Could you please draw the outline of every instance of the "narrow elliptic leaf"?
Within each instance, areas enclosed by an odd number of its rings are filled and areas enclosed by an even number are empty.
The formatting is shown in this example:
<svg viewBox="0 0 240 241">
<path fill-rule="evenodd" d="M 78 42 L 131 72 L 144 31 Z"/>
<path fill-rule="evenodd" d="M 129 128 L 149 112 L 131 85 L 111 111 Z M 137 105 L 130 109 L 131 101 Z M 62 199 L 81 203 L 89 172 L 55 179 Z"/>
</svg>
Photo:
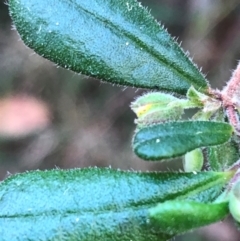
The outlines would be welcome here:
<svg viewBox="0 0 240 241">
<path fill-rule="evenodd" d="M 150 216 L 150 221 L 167 233 L 170 234 L 182 233 L 199 227 L 207 225 L 211 223 L 219 221 L 226 217 L 229 212 L 228 209 L 228 202 L 220 203 L 202 203 L 191 201 L 187 201 L 175 200 L 173 201 L 167 201 L 163 203 L 158 204 L 157 206 L 149 210 Z"/>
<path fill-rule="evenodd" d="M 149 223 L 149 209 L 168 200 L 186 200 L 200 202 L 212 202 L 221 194 L 222 189 L 233 176 L 232 172 L 219 173 L 215 172 L 189 173 L 147 173 L 120 171 L 109 169 L 86 168 L 65 171 L 59 170 L 29 172 L 10 177 L 0 184 L 0 241 L 13 241 L 22 240 L 41 241 L 46 240 L 50 241 L 57 240 L 92 241 L 140 241 L 164 241 L 173 236 L 172 232 L 168 233 Z"/>
<path fill-rule="evenodd" d="M 226 170 L 230 167 L 238 160 L 239 160 L 239 156 L 240 156 L 238 144 L 233 141 L 235 140 L 232 140 L 228 142 L 221 145 L 211 147 L 207 147 L 206 150 L 206 156 L 209 168 L 214 171 L 222 171 Z"/>
<path fill-rule="evenodd" d="M 197 89 L 203 92 L 207 90 L 208 85 L 204 77 L 182 50 L 166 31 L 150 14 L 140 3 L 135 0 L 120 0 L 116 1 L 110 0 L 73 0 L 69 1 L 61 0 L 43 0 L 39 1 L 31 0 L 9 0 L 10 14 L 19 33 L 22 39 L 26 45 L 33 49 L 39 54 L 65 68 L 117 84 L 154 89 L 158 89 L 172 91 L 182 94 L 186 94 L 188 88 L 192 85 Z"/>
<path fill-rule="evenodd" d="M 154 125 L 140 129 L 134 137 L 133 144 L 133 148 L 136 154 L 140 157 L 146 160 L 160 160 L 180 156 L 188 152 L 200 147 L 218 145 L 227 142 L 230 138 L 233 132 L 233 127 L 226 123 L 221 122 L 199 121 L 185 121 L 183 122 L 171 122 L 160 124 Z"/>
</svg>

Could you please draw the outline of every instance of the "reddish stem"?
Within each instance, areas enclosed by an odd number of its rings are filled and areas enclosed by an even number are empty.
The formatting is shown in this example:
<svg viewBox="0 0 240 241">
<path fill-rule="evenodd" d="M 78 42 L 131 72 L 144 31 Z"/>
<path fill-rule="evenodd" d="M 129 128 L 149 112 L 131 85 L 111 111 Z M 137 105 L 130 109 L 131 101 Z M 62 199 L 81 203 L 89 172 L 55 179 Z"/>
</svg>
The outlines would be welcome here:
<svg viewBox="0 0 240 241">
<path fill-rule="evenodd" d="M 240 135 L 240 123 L 237 109 L 239 109 L 240 105 L 240 63 L 239 63 L 236 69 L 233 73 L 231 78 L 221 93 L 221 97 L 223 108 L 225 109 L 229 122 L 233 125 L 235 129 L 237 134 Z"/>
<path fill-rule="evenodd" d="M 238 102 L 240 102 L 240 66 L 240 62 L 237 67 L 233 73 L 232 76 L 227 84 L 221 93 L 224 106 L 233 105 L 238 105 Z"/>
</svg>

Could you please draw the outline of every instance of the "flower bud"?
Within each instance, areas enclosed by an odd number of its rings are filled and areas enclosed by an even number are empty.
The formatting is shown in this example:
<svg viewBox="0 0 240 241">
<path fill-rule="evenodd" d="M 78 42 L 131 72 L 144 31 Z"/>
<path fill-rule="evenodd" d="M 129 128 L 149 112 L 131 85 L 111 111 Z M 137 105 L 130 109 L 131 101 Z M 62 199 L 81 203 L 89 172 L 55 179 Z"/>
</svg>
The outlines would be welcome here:
<svg viewBox="0 0 240 241">
<path fill-rule="evenodd" d="M 158 92 L 153 92 L 142 96 L 136 99 L 131 105 L 132 110 L 135 112 L 138 118 L 136 121 L 137 124 L 141 126 L 145 126 L 151 124 L 168 121 L 169 120 L 176 120 L 180 118 L 183 113 L 183 108 L 181 105 L 181 99 L 179 99 L 169 94 Z"/>
</svg>

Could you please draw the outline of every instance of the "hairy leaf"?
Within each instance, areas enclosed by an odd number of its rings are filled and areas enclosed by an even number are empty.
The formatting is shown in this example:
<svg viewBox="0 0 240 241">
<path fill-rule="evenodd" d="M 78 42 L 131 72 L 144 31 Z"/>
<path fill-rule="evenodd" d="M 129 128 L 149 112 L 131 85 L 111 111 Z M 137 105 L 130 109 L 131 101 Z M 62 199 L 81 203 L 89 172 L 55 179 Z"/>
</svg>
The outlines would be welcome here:
<svg viewBox="0 0 240 241">
<path fill-rule="evenodd" d="M 229 172 L 221 173 L 208 172 L 195 174 L 191 173 L 147 173 L 120 171 L 109 169 L 86 168 L 65 171 L 59 170 L 30 172 L 10 177 L 0 184 L 0 241 L 14 241 L 21 240 L 42 241 L 46 240 L 50 241 L 57 240 L 92 241 L 162 241 L 172 237 L 173 233 L 164 231 L 159 227 L 149 223 L 149 209 L 168 200 L 190 200 L 198 202 L 211 202 L 219 196 L 223 187 L 231 178 L 233 173 Z"/>
<path fill-rule="evenodd" d="M 150 210 L 150 220 L 158 226 L 167 233 L 172 233 L 172 234 L 185 232 L 187 230 L 192 229 L 206 225 L 215 222 L 219 221 L 226 217 L 229 212 L 228 209 L 228 202 L 220 203 L 200 203 L 192 201 L 183 201 L 175 200 L 173 201 L 167 201 L 158 205 Z"/>
<path fill-rule="evenodd" d="M 154 89 L 158 89 L 172 91 L 182 94 L 186 94 L 188 88 L 192 85 L 197 89 L 203 92 L 207 90 L 208 85 L 204 77 L 178 45 L 141 4 L 135 0 L 120 0 L 116 1 L 110 0 L 61 0 L 57 1 L 53 0 L 43 0 L 39 1 L 31 0 L 9 0 L 10 14 L 19 33 L 22 39 L 26 45 L 33 49 L 39 54 L 65 68 L 117 84 Z"/>
<path fill-rule="evenodd" d="M 208 147 L 206 149 L 206 156 L 210 169 L 214 171 L 222 171 L 226 170 L 230 167 L 238 160 L 240 155 L 239 150 L 238 144 L 232 140 L 228 142 L 218 146 Z"/>
<path fill-rule="evenodd" d="M 158 92 L 151 92 L 137 98 L 131 105 L 132 110 L 135 112 L 138 118 L 138 119 L 134 122 L 138 124 L 138 128 L 142 128 L 143 127 L 151 124 L 163 122 L 169 120 L 175 120 L 180 118 L 183 113 L 184 109 L 182 105 L 189 101 L 185 99 L 180 99 L 173 96 L 169 94 Z"/>
<path fill-rule="evenodd" d="M 140 129 L 134 137 L 133 143 L 133 147 L 136 154 L 140 157 L 146 160 L 160 160 L 180 156 L 199 147 L 209 146 L 221 144 L 227 142 L 230 138 L 233 132 L 232 126 L 226 123 L 221 122 L 199 121 L 185 121 L 183 122 L 169 122 L 167 123 L 154 125 Z"/>
</svg>

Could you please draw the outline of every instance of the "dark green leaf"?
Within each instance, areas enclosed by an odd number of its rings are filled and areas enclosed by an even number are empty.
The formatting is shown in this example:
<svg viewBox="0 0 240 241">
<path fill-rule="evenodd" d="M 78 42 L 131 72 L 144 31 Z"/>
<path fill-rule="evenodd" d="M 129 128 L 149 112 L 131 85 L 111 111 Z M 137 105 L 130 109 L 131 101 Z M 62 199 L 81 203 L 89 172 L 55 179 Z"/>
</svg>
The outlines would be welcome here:
<svg viewBox="0 0 240 241">
<path fill-rule="evenodd" d="M 183 201 L 175 200 L 173 201 L 167 201 L 158 205 L 150 210 L 150 219 L 155 225 L 160 227 L 164 231 L 169 234 L 183 233 L 189 230 L 203 226 L 215 222 L 222 220 L 229 213 L 228 208 L 228 202 L 222 203 L 213 203 L 209 204 L 201 203 L 190 201 Z"/>
<path fill-rule="evenodd" d="M 227 142 L 230 138 L 233 132 L 232 126 L 226 123 L 221 122 L 199 121 L 186 121 L 184 122 L 170 122 L 162 124 L 153 125 L 139 130 L 134 137 L 133 143 L 133 147 L 136 154 L 140 157 L 146 160 L 160 160 L 180 156 L 199 147 L 209 146 L 221 144 Z"/>
<path fill-rule="evenodd" d="M 180 199 L 201 202 L 211 202 L 221 194 L 223 186 L 233 177 L 231 172 L 220 173 L 208 172 L 195 174 L 191 173 L 147 173 L 120 171 L 109 169 L 86 168 L 65 171 L 55 170 L 42 172 L 38 171 L 12 176 L 0 184 L 0 241 L 15 241 L 19 240 L 44 241 L 62 240 L 87 241 L 158 241 L 166 240 L 171 237 L 172 233 L 163 232 L 160 228 L 155 226 L 148 222 L 149 214 L 149 209 L 164 201 Z"/>
<path fill-rule="evenodd" d="M 19 33 L 26 45 L 33 49 L 39 54 L 65 68 L 114 83 L 131 86 L 173 91 L 185 95 L 191 84 L 197 89 L 203 92 L 207 90 L 208 85 L 204 77 L 177 44 L 169 35 L 166 31 L 149 13 L 140 3 L 134 0 L 120 0 L 116 1 L 110 0 L 72 0 L 68 1 L 64 0 L 43 0 L 39 1 L 31 0 L 9 0 L 10 14 Z"/>
</svg>

